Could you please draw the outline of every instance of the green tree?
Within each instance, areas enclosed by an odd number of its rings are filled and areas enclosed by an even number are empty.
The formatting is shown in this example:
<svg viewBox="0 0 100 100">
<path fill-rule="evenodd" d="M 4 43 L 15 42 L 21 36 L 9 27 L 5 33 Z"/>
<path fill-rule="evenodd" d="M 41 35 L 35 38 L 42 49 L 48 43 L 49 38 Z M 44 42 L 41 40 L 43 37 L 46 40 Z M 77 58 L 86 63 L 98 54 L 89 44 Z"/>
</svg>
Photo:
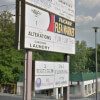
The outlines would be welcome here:
<svg viewBox="0 0 100 100">
<path fill-rule="evenodd" d="M 76 54 L 75 55 L 71 55 L 71 59 L 70 63 L 71 69 L 70 67 L 71 71 L 72 72 L 86 72 L 87 70 L 86 66 L 87 60 L 87 48 L 86 43 L 87 42 L 83 41 L 80 43 L 78 40 L 76 43 Z"/>
<path fill-rule="evenodd" d="M 98 70 L 100 73 L 100 44 L 98 44 Z"/>
<path fill-rule="evenodd" d="M 12 14 L 9 12 L 4 11 L 4 12 L 1 13 L 0 18 L 0 83 L 6 83 L 13 82 L 17 82 L 17 81 L 19 77 L 20 73 L 22 73 L 23 69 L 21 62 L 23 62 L 24 56 L 22 51 L 18 51 L 14 48 L 15 34 L 15 23 L 13 21 Z"/>
<path fill-rule="evenodd" d="M 76 43 L 76 54 L 75 55 L 71 55 L 71 63 L 70 61 L 71 69 L 70 67 L 72 73 L 73 72 L 95 72 L 96 71 L 95 64 L 95 49 L 91 47 L 87 47 L 86 44 L 86 43 L 87 42 L 83 41 L 80 43 L 78 40 Z M 98 52 L 97 50 L 98 54 L 98 71 L 100 71 L 100 58 L 99 60 L 100 56 L 100 44 L 98 44 Z"/>
<path fill-rule="evenodd" d="M 86 66 L 90 71 L 95 72 L 95 49 L 94 49 L 91 47 L 90 46 L 87 50 L 88 54 L 87 52 L 88 61 L 86 65 Z"/>
<path fill-rule="evenodd" d="M 39 51 L 34 51 L 33 54 L 33 59 L 36 60 L 40 60 L 53 61 L 64 61 L 64 54 L 57 53 L 45 52 L 41 51 L 43 52 Z"/>
<path fill-rule="evenodd" d="M 96 70 L 95 57 L 95 49 L 93 48 L 88 48 L 88 62 L 86 66 L 90 69 L 88 70 L 91 70 L 93 72 L 97 71 Z M 98 70 L 100 73 L 100 44 L 98 44 L 97 47 L 98 47 L 97 51 L 98 55 L 97 59 L 98 61 L 97 60 L 98 64 Z"/>
</svg>

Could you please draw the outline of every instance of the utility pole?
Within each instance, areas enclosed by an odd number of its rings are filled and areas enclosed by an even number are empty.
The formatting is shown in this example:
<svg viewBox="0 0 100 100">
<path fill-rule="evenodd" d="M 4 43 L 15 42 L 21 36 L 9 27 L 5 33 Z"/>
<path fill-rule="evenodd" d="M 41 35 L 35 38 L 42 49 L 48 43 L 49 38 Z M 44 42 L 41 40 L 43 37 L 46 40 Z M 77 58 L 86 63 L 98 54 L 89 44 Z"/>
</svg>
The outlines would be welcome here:
<svg viewBox="0 0 100 100">
<path fill-rule="evenodd" d="M 98 90 L 98 72 L 97 59 L 97 30 L 100 28 L 98 27 L 93 27 L 93 28 L 95 32 L 95 60 L 96 72 L 96 100 L 98 100 L 98 94 L 97 96 Z"/>
</svg>

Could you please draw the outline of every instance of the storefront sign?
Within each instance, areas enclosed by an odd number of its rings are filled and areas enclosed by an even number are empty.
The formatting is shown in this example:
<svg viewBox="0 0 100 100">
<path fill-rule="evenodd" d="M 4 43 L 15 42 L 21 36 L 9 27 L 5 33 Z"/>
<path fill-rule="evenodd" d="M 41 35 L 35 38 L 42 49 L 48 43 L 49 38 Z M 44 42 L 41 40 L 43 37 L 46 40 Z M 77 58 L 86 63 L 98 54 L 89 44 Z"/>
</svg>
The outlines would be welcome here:
<svg viewBox="0 0 100 100">
<path fill-rule="evenodd" d="M 35 90 L 40 90 L 53 88 L 60 87 L 65 87 L 69 85 L 69 64 L 64 62 L 54 62 L 40 61 L 35 61 L 35 73 L 33 75 L 35 79 L 32 80 L 35 80 L 35 86 L 34 84 Z"/>
<path fill-rule="evenodd" d="M 28 49 L 45 50 L 43 51 L 59 52 L 64 53 L 75 54 L 75 22 L 73 22 L 64 18 L 60 17 L 57 15 L 52 14 L 37 8 L 33 7 L 34 6 L 24 5 L 26 6 L 25 29 L 25 39 L 24 48 Z"/>
<path fill-rule="evenodd" d="M 46 10 L 50 12 L 58 15 L 63 17 L 72 21 L 75 21 L 75 0 L 27 0 L 25 1 L 36 6 L 43 9 L 44 10 Z"/>
</svg>

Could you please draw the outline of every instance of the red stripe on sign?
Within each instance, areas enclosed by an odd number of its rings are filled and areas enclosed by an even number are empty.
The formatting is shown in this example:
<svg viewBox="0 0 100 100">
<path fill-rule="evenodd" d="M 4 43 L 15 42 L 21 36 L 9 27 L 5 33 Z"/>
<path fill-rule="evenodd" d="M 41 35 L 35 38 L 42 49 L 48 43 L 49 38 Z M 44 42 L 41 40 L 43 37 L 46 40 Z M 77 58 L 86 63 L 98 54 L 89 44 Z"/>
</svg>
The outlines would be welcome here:
<svg viewBox="0 0 100 100">
<path fill-rule="evenodd" d="M 54 14 L 50 14 L 50 24 L 48 28 L 48 31 L 54 32 Z"/>
</svg>

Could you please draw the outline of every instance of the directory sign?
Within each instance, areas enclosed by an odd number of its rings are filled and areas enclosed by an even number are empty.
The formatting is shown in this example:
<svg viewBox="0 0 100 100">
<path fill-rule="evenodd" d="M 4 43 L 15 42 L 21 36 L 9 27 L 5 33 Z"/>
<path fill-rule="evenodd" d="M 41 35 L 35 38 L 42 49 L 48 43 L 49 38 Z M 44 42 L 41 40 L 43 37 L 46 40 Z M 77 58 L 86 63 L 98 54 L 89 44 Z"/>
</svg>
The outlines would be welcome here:
<svg viewBox="0 0 100 100">
<path fill-rule="evenodd" d="M 65 87 L 69 85 L 69 63 L 61 62 L 57 62 L 41 61 L 35 61 L 34 68 L 36 69 L 32 69 L 36 71 L 33 73 L 33 79 L 34 77 L 33 81 L 35 81 L 34 88 L 35 86 L 35 90 L 39 90 L 48 89 L 59 87 Z"/>
</svg>

